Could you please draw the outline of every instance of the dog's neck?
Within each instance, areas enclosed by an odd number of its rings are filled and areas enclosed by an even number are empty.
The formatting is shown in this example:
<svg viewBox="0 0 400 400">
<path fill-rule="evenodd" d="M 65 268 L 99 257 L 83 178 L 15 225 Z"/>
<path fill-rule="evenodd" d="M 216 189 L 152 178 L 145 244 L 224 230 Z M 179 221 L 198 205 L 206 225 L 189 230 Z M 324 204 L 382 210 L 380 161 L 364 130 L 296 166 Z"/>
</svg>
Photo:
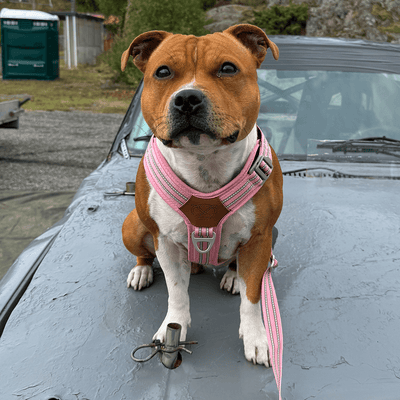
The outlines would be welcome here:
<svg viewBox="0 0 400 400">
<path fill-rule="evenodd" d="M 240 173 L 257 141 L 257 127 L 255 125 L 247 137 L 240 141 L 227 146 L 221 146 L 214 151 L 208 154 L 201 154 L 184 149 L 170 148 L 164 145 L 159 140 L 158 145 L 161 152 L 176 175 L 188 185 L 194 189 L 204 193 L 209 193 L 217 190 L 225 185 Z"/>
</svg>

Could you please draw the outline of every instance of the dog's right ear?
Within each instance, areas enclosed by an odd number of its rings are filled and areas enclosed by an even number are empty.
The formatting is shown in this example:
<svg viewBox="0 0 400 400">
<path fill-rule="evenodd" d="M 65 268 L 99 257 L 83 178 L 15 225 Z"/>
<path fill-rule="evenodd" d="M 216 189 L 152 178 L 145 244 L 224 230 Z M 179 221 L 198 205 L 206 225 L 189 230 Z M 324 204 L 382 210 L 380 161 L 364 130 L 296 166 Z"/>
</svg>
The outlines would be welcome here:
<svg viewBox="0 0 400 400">
<path fill-rule="evenodd" d="M 134 64 L 138 67 L 140 71 L 144 72 L 146 68 L 147 63 L 152 53 L 159 45 L 163 40 L 173 34 L 168 32 L 162 31 L 149 31 L 138 36 L 134 39 L 127 50 L 122 54 L 121 61 L 121 70 L 124 71 L 125 69 L 130 55 L 132 55 Z"/>
</svg>

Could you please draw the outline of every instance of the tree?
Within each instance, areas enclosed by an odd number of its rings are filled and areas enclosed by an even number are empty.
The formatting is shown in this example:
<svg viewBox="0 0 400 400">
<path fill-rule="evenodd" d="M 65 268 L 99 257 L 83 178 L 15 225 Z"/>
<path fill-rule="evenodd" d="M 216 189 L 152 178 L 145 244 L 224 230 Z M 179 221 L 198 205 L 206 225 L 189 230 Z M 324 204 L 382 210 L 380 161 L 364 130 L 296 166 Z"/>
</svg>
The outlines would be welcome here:
<svg viewBox="0 0 400 400">
<path fill-rule="evenodd" d="M 122 36 L 115 41 L 111 50 L 107 57 L 107 61 L 110 65 L 118 74 L 118 79 L 125 82 L 136 86 L 143 75 L 130 61 L 124 73 L 120 72 L 120 62 L 122 53 L 127 49 L 134 38 L 144 32 L 151 30 L 163 30 L 175 33 L 188 34 L 199 36 L 207 33 L 203 26 L 207 24 L 202 0 L 191 0 L 183 5 L 181 0 L 128 0 Z M 100 1 L 110 1 L 108 0 L 97 0 Z"/>
</svg>

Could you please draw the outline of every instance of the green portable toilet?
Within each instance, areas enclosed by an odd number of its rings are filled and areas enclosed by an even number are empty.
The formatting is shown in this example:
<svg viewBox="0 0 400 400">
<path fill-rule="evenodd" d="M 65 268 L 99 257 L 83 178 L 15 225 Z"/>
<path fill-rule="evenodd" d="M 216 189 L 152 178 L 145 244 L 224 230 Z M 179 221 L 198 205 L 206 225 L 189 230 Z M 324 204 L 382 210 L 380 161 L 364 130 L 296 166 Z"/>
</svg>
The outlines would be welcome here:
<svg viewBox="0 0 400 400">
<path fill-rule="evenodd" d="M 2 67 L 3 79 L 30 79 L 53 80 L 59 77 L 58 17 L 41 11 L 21 10 L 14 10 L 5 8 L 0 11 L 1 29 L 2 55 Z"/>
</svg>

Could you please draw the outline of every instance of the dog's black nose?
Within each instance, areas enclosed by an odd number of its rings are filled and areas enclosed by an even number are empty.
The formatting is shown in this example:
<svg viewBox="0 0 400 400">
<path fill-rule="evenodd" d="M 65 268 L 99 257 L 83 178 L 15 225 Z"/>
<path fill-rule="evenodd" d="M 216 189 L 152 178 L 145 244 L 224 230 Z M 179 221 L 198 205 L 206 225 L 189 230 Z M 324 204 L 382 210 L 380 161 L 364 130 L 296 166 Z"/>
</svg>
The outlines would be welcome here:
<svg viewBox="0 0 400 400">
<path fill-rule="evenodd" d="M 179 92 L 178 93 L 173 101 L 173 107 L 181 113 L 188 115 L 193 114 L 197 112 L 204 107 L 205 103 L 205 97 L 203 93 L 199 90 L 193 89 L 186 89 Z"/>
</svg>

